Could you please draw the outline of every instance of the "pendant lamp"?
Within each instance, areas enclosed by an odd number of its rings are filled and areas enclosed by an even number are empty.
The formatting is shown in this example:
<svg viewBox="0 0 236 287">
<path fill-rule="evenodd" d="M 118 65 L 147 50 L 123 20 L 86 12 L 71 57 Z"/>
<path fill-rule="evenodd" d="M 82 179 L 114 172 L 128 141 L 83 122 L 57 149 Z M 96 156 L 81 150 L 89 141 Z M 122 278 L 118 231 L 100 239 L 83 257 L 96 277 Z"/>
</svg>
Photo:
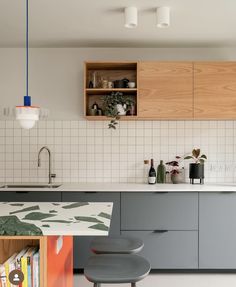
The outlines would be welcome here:
<svg viewBox="0 0 236 287">
<path fill-rule="evenodd" d="M 16 106 L 15 109 L 15 114 L 16 118 L 19 122 L 21 127 L 25 129 L 29 129 L 33 128 L 35 124 L 39 119 L 40 108 L 36 106 L 32 106 L 31 103 L 31 98 L 29 95 L 29 9 L 28 0 L 26 0 L 26 94 L 24 97 L 24 105 L 22 106 Z"/>
</svg>

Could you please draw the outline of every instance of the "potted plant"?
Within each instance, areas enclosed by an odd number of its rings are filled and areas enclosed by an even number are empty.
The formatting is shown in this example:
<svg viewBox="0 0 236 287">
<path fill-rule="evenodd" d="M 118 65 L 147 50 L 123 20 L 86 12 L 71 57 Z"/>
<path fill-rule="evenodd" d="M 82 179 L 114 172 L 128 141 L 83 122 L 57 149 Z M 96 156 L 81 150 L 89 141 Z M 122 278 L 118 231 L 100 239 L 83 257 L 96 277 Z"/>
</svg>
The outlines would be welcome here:
<svg viewBox="0 0 236 287">
<path fill-rule="evenodd" d="M 131 97 L 123 95 L 123 93 L 119 92 L 112 92 L 111 94 L 103 96 L 102 98 L 103 104 L 103 108 L 105 116 L 112 118 L 109 124 L 108 125 L 109 128 L 116 129 L 116 125 L 117 125 L 121 115 L 126 115 L 127 111 L 134 105 L 134 101 Z"/>
<path fill-rule="evenodd" d="M 203 184 L 204 182 L 204 163 L 207 158 L 208 157 L 204 154 L 201 154 L 201 150 L 199 149 L 193 149 L 192 151 L 192 155 L 187 156 L 183 159 L 191 159 L 195 162 L 191 163 L 190 164 L 189 169 L 189 173 L 190 183 L 194 184 L 194 179 L 200 179 L 200 184 Z"/>
<path fill-rule="evenodd" d="M 176 156 L 174 161 L 167 162 L 166 165 L 168 165 L 170 167 L 170 171 L 169 172 L 171 176 L 171 180 L 173 184 L 177 184 L 182 182 L 182 176 L 180 168 L 180 162 L 181 158 L 180 156 Z"/>
</svg>

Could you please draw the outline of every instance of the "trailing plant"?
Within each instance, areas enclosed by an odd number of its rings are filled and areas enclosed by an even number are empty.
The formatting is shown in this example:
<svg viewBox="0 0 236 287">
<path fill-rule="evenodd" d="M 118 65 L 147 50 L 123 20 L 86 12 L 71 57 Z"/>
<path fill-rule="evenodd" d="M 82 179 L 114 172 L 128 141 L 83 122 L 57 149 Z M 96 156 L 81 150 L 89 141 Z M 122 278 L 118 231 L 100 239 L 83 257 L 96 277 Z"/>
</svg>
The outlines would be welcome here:
<svg viewBox="0 0 236 287">
<path fill-rule="evenodd" d="M 128 111 L 131 106 L 134 105 L 135 102 L 134 101 L 131 97 L 123 95 L 123 93 L 119 92 L 113 92 L 109 95 L 106 95 L 102 97 L 103 107 L 103 109 L 105 116 L 112 118 L 109 124 L 108 125 L 109 128 L 116 129 L 116 125 L 118 124 L 118 121 L 120 118 L 119 112 L 117 108 L 117 105 L 121 105 L 124 107 L 125 111 Z"/>
<path fill-rule="evenodd" d="M 205 160 L 207 160 L 207 156 L 205 154 L 201 154 L 201 150 L 199 149 L 193 149 L 192 151 L 192 155 L 190 155 L 183 158 L 186 159 L 191 159 L 195 162 L 193 163 L 200 164 L 198 163 L 204 164 Z"/>
</svg>

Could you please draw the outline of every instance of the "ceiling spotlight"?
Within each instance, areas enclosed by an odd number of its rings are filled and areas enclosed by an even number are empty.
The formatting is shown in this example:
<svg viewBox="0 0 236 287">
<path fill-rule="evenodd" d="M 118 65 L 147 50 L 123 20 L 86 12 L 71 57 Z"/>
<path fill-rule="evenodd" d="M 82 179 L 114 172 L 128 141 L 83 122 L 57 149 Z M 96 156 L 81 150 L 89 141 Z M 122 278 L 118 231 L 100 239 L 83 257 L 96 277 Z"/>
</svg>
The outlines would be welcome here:
<svg viewBox="0 0 236 287">
<path fill-rule="evenodd" d="M 128 28 L 136 28 L 138 24 L 138 9 L 135 7 L 126 7 L 125 10 L 125 27 Z"/>
<path fill-rule="evenodd" d="M 156 12 L 157 14 L 157 27 L 162 28 L 166 28 L 170 26 L 170 8 L 168 7 L 158 7 Z"/>
</svg>

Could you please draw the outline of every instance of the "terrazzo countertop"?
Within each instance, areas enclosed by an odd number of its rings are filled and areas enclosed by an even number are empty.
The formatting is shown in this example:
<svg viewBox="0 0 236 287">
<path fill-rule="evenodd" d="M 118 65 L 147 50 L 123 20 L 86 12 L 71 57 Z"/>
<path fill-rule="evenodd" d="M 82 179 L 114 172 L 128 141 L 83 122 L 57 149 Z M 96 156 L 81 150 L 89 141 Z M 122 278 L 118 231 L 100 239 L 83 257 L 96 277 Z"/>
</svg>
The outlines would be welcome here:
<svg viewBox="0 0 236 287">
<path fill-rule="evenodd" d="M 182 184 L 157 184 L 151 185 L 145 184 L 127 183 L 65 183 L 60 186 L 61 187 L 55 188 L 2 188 L 0 186 L 0 192 L 5 191 L 33 191 L 70 192 L 161 192 L 159 193 L 166 192 L 236 192 L 236 184 L 232 183 L 218 183 L 216 184 L 212 183 L 208 183 L 203 185 L 197 184 L 192 185 L 188 183 Z"/>
<path fill-rule="evenodd" d="M 64 203 L 57 202 L 53 203 L 25 202 L 0 202 L 0 236 L 8 236 L 21 235 L 19 236 L 53 235 L 57 236 L 61 235 L 80 236 L 101 236 L 99 235 L 108 236 L 112 213 L 113 203 L 107 202 L 92 203 L 88 202 L 62 202 Z"/>
</svg>

